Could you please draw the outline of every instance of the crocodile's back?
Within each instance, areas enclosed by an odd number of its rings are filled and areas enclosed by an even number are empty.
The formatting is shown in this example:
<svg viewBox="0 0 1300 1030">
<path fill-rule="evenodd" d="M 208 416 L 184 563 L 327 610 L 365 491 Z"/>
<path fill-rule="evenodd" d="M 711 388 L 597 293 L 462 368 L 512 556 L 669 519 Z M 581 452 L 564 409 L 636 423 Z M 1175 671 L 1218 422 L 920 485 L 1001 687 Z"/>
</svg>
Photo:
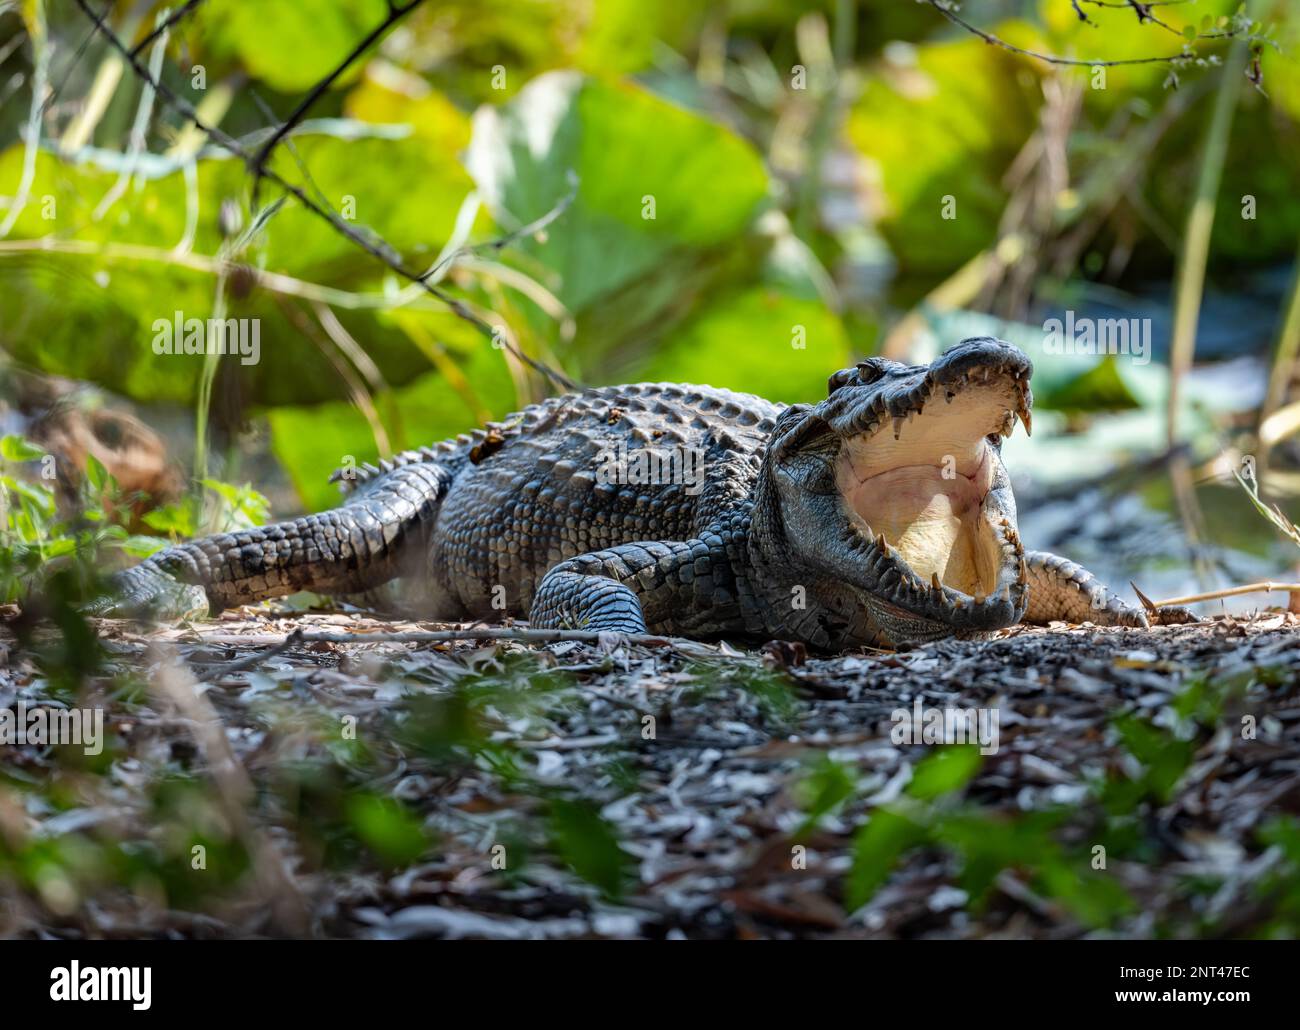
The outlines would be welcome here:
<svg viewBox="0 0 1300 1030">
<path fill-rule="evenodd" d="M 429 550 L 429 572 L 440 615 L 451 615 L 458 606 L 473 615 L 527 614 L 537 584 L 553 564 L 578 554 L 641 540 L 688 540 L 726 508 L 747 497 L 769 434 L 783 406 L 757 397 L 716 388 L 675 384 L 639 384 L 599 388 L 551 399 L 460 439 L 444 456 L 453 463 L 454 477 L 434 524 Z"/>
</svg>

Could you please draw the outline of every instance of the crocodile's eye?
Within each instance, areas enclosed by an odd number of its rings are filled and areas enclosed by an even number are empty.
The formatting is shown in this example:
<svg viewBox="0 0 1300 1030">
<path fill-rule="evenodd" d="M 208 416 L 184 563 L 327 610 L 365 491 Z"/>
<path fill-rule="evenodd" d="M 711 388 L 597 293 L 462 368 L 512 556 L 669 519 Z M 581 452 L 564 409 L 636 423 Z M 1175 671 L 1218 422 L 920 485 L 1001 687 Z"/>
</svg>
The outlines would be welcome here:
<svg viewBox="0 0 1300 1030">
<path fill-rule="evenodd" d="M 827 391 L 828 395 L 832 394 L 838 389 L 846 385 L 854 379 L 854 374 L 852 370 L 845 369 L 834 372 L 828 379 Z"/>
<path fill-rule="evenodd" d="M 871 360 L 857 363 L 858 377 L 861 382 L 867 384 L 875 382 L 883 376 L 884 372 L 878 363 Z"/>
</svg>

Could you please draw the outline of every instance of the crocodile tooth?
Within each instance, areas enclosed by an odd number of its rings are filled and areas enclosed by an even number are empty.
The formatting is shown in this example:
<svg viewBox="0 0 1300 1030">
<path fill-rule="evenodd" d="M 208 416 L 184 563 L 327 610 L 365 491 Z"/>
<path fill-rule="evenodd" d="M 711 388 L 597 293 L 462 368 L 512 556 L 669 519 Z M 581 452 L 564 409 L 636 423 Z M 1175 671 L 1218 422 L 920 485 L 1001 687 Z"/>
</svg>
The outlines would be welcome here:
<svg viewBox="0 0 1300 1030">
<path fill-rule="evenodd" d="M 943 588 L 937 573 L 932 573 L 931 584 L 931 592 L 938 597 L 943 597 Z"/>
<path fill-rule="evenodd" d="M 974 596 L 974 603 L 976 606 L 983 605 L 986 600 L 985 595 L 977 592 Z"/>
<path fill-rule="evenodd" d="M 885 557 L 890 557 L 890 548 L 882 532 L 881 534 L 877 535 L 876 544 Z"/>
<path fill-rule="evenodd" d="M 1032 418 L 1030 406 L 1028 400 L 1028 390 L 1022 387 L 1018 400 L 1017 410 L 1017 414 L 1025 428 L 1027 437 L 1032 435 Z"/>
</svg>

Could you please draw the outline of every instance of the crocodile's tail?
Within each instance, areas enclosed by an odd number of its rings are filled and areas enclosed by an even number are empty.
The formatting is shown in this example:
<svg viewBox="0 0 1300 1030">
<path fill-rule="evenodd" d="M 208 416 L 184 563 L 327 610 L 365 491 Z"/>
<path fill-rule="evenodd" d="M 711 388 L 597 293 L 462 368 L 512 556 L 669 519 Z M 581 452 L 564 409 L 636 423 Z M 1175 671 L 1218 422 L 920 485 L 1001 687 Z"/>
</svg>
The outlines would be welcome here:
<svg viewBox="0 0 1300 1030">
<path fill-rule="evenodd" d="M 148 613 L 167 619 L 251 603 L 304 590 L 328 594 L 349 594 L 367 591 L 411 570 L 412 564 L 422 560 L 427 534 L 451 477 L 445 468 L 433 461 L 401 466 L 364 484 L 339 508 L 277 524 L 203 538 L 163 550 L 146 561 L 113 577 L 112 595 L 90 606 L 91 614 L 115 616 Z"/>
</svg>

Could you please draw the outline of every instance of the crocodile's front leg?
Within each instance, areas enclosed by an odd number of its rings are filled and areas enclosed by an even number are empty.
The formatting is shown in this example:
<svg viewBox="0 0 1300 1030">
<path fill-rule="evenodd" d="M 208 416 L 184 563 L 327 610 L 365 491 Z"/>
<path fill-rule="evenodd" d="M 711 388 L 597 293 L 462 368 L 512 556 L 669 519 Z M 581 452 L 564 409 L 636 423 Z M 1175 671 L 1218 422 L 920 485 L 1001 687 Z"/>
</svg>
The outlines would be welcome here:
<svg viewBox="0 0 1300 1030">
<path fill-rule="evenodd" d="M 699 539 L 680 542 L 649 542 L 628 544 L 577 556 L 555 565 L 540 583 L 531 606 L 530 625 L 535 628 L 587 629 L 625 633 L 657 633 L 702 636 L 743 631 L 734 576 L 719 540 Z"/>
<path fill-rule="evenodd" d="M 1149 620 L 1143 611 L 1124 602 L 1084 568 L 1069 560 L 1047 552 L 1029 551 L 1024 555 L 1028 571 L 1028 607 L 1022 621 L 1039 624 L 1057 621 L 1076 623 L 1090 622 L 1097 625 L 1148 628 Z M 1196 622 L 1196 616 L 1185 608 L 1161 609 L 1158 624 Z"/>
</svg>

